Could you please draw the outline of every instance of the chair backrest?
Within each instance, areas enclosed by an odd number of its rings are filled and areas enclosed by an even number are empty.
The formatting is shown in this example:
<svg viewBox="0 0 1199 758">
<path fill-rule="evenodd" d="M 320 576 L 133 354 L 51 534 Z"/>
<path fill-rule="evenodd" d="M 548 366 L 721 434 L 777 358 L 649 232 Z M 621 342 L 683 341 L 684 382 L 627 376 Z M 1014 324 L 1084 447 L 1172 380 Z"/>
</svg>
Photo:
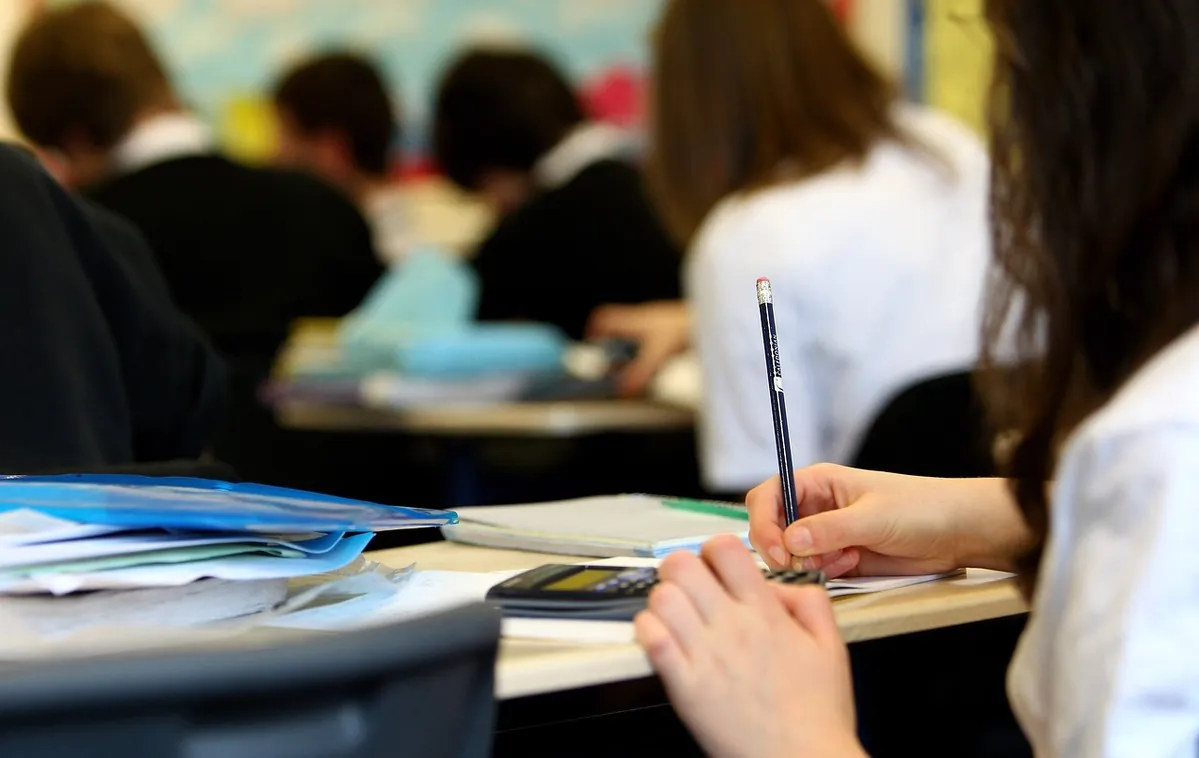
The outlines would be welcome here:
<svg viewBox="0 0 1199 758">
<path fill-rule="evenodd" d="M 994 476 L 995 466 L 991 449 L 991 436 L 983 407 L 974 389 L 972 378 L 968 372 L 959 372 L 922 380 L 901 391 L 887 403 L 869 428 L 852 463 L 855 467 L 913 475 L 945 477 Z"/>
<path fill-rule="evenodd" d="M 184 758 L 362 758 L 416 756 L 423 758 L 481 758 L 490 754 L 494 724 L 494 671 L 500 628 L 496 611 L 481 604 L 399 624 L 343 634 L 302 635 L 300 639 L 263 646 L 220 647 L 24 665 L 0 672 L 0 756 Z"/>
</svg>

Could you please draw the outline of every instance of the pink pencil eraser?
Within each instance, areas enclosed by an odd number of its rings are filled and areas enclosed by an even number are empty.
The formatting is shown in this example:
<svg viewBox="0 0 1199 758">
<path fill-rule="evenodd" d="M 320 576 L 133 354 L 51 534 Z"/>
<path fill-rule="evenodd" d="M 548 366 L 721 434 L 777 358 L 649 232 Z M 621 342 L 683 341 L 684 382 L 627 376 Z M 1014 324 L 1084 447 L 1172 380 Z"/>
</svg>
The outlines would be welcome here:
<svg viewBox="0 0 1199 758">
<path fill-rule="evenodd" d="M 766 277 L 760 277 L 757 279 L 757 283 L 769 282 L 769 279 Z"/>
</svg>

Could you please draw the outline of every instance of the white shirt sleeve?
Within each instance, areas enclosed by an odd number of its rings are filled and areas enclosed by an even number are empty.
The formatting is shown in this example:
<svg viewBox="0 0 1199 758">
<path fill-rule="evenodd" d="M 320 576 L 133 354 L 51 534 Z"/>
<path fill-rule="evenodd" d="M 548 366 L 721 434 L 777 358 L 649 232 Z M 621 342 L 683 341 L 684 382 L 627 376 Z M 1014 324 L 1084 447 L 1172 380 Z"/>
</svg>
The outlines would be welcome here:
<svg viewBox="0 0 1199 758">
<path fill-rule="evenodd" d="M 1039 682 L 1029 721 L 1041 723 L 1032 736 L 1039 758 L 1182 758 L 1199 752 L 1199 430 L 1180 424 L 1172 428 L 1101 441 L 1081 450 L 1054 497 L 1064 512 L 1054 514 L 1054 537 L 1042 567 L 1042 583 L 1029 632 L 1039 647 L 1038 663 L 1026 674 Z"/>
<path fill-rule="evenodd" d="M 773 420 L 758 305 L 755 292 L 757 277 L 770 276 L 776 292 L 776 315 L 791 447 L 796 467 L 814 463 L 819 454 L 819 425 L 814 399 L 812 367 L 802 358 L 810 325 L 803 319 L 796 279 L 782 263 L 790 257 L 785 249 L 770 250 L 784 241 L 771 238 L 770 230 L 746 229 L 737 224 L 724 223 L 718 233 L 699 236 L 687 267 L 687 294 L 693 316 L 693 340 L 704 380 L 698 427 L 701 468 L 707 488 L 717 492 L 745 491 L 778 473 Z"/>
</svg>

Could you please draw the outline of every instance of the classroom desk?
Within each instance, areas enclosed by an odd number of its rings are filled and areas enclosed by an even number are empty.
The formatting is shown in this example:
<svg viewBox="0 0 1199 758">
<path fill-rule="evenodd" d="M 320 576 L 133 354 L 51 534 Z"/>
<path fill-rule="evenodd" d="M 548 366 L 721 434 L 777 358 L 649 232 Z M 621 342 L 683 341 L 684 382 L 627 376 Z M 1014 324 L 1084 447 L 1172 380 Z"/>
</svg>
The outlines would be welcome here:
<svg viewBox="0 0 1199 758">
<path fill-rule="evenodd" d="M 298 430 L 343 432 L 384 431 L 452 437 L 576 437 L 603 433 L 668 431 L 688 429 L 694 425 L 694 414 L 689 410 L 646 401 L 626 400 L 514 403 L 477 406 L 456 406 L 398 411 L 300 402 L 283 402 L 276 407 L 276 417 L 282 426 Z"/>
<path fill-rule="evenodd" d="M 841 598 L 834 603 L 840 629 L 848 642 L 859 642 L 1016 615 L 1028 610 L 1012 579 L 980 583 L 968 577 L 915 586 L 889 592 Z M 577 645 L 505 638 L 502 642 L 497 669 L 497 696 L 501 699 L 520 698 L 650 677 L 652 673 L 646 657 L 636 645 Z M 553 562 L 582 562 L 585 558 L 491 549 L 441 542 L 371 553 L 372 558 L 388 566 L 401 567 L 415 563 L 419 569 L 476 571 L 522 570 Z"/>
</svg>

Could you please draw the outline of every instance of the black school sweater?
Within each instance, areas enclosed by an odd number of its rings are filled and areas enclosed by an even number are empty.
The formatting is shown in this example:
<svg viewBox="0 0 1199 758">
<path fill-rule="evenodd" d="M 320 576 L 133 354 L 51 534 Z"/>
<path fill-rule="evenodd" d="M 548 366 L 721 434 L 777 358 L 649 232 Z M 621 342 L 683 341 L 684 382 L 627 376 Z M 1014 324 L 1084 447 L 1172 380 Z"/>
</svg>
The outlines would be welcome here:
<svg viewBox="0 0 1199 758">
<path fill-rule="evenodd" d="M 27 154 L 12 146 L 0 146 L 0 348 L 5 356 L 0 374 L 0 473 L 71 469 L 198 457 L 215 429 L 223 409 L 225 380 L 219 360 L 189 322 L 174 307 L 143 239 L 129 224 L 70 196 Z"/>
<path fill-rule="evenodd" d="M 573 338 L 581 338 L 592 309 L 607 303 L 632 303 L 679 299 L 681 256 L 660 225 L 645 194 L 640 175 L 632 165 L 618 160 L 604 160 L 588 165 L 564 185 L 541 193 L 502 220 L 480 247 L 474 261 L 481 288 L 478 316 L 481 321 L 528 320 L 555 324 Z"/>
<path fill-rule="evenodd" d="M 230 364 L 230 409 L 213 449 L 218 459 L 232 466 L 241 478 L 275 484 L 294 484 L 298 459 L 293 443 L 296 436 L 278 427 L 271 412 L 258 401 L 258 391 L 293 320 L 303 317 L 341 317 L 357 306 L 382 273 L 365 220 L 347 198 L 310 175 L 248 167 L 215 155 L 194 155 L 166 160 L 111 179 L 89 191 L 91 198 L 134 222 L 147 237 L 177 303 L 211 339 Z"/>
<path fill-rule="evenodd" d="M 294 319 L 311 316 L 341 317 L 357 306 L 382 272 L 372 247 L 368 224 L 348 199 L 312 177 L 295 173 L 247 167 L 215 155 L 195 155 L 166 160 L 111 179 L 87 191 L 90 198 L 132 221 L 147 237 L 178 306 L 204 330 L 222 353 L 239 365 L 251 362 L 261 371 L 269 364 Z"/>
</svg>

